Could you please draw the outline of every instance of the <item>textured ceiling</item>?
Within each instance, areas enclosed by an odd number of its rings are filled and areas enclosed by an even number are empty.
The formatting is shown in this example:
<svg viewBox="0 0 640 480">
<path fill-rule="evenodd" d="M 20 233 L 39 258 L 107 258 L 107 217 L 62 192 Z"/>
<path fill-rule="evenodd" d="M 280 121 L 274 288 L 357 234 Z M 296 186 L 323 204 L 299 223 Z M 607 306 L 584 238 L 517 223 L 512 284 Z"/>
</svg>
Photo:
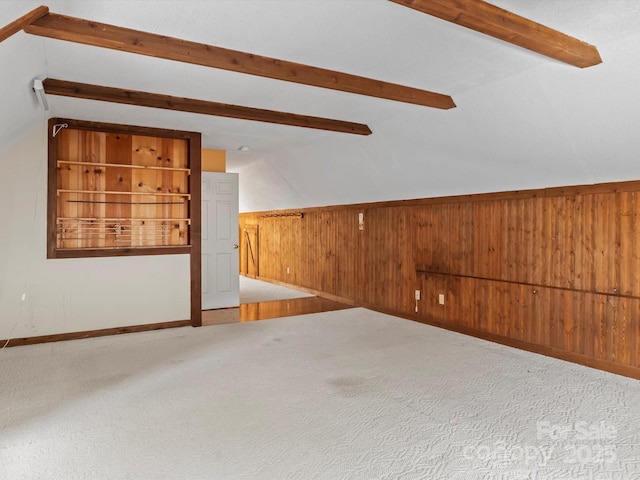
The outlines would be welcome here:
<svg viewBox="0 0 640 480">
<path fill-rule="evenodd" d="M 47 1 L 50 11 L 337 70 L 452 95 L 459 108 L 444 111 L 113 51 L 31 36 L 22 32 L 0 43 L 0 153 L 46 119 L 30 91 L 31 79 L 49 77 L 340 119 L 369 124 L 374 135 L 363 137 L 284 126 L 49 96 L 51 110 L 46 115 L 202 131 L 204 147 L 228 150 L 228 168 L 241 174 L 241 210 L 254 210 L 360 202 L 636 179 L 640 178 L 640 136 L 635 132 L 640 122 L 640 2 L 634 0 L 500 0 L 493 3 L 597 46 L 605 63 L 584 70 L 573 67 L 383 0 L 373 0 L 57 1 Z M 38 6 L 41 2 L 0 0 L 0 27 Z M 239 145 L 249 145 L 250 153 L 237 152 Z"/>
</svg>

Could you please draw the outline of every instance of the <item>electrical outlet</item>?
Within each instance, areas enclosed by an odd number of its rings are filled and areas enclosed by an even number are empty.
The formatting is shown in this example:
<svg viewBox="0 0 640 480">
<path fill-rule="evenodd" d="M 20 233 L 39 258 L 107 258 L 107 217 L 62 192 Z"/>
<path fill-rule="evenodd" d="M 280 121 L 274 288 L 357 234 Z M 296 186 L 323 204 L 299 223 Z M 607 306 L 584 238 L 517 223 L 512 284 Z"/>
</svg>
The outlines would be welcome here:
<svg viewBox="0 0 640 480">
<path fill-rule="evenodd" d="M 439 294 L 438 299 L 440 305 L 444 305 L 445 303 L 445 295 L 443 294 Z"/>
<path fill-rule="evenodd" d="M 421 298 L 421 291 L 419 290 L 415 290 L 415 300 L 420 300 Z"/>
<path fill-rule="evenodd" d="M 289 274 L 290 274 L 290 267 L 286 267 L 286 273 Z"/>
</svg>

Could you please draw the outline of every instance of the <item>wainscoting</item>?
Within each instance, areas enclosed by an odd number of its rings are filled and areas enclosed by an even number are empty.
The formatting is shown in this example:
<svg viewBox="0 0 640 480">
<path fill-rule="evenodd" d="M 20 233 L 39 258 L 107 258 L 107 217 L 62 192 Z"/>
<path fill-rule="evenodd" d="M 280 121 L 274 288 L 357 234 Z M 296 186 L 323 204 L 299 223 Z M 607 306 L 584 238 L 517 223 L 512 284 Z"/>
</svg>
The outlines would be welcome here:
<svg viewBox="0 0 640 480">
<path fill-rule="evenodd" d="M 359 305 L 640 379 L 640 228 L 638 224 L 640 181 L 630 182 L 511 192 L 241 214 L 240 225 L 259 226 L 259 277 L 309 289 L 333 299 L 346 300 Z M 415 301 L 415 290 L 421 291 L 421 300 Z M 359 214 L 363 214 L 363 224 L 359 225 Z"/>
</svg>

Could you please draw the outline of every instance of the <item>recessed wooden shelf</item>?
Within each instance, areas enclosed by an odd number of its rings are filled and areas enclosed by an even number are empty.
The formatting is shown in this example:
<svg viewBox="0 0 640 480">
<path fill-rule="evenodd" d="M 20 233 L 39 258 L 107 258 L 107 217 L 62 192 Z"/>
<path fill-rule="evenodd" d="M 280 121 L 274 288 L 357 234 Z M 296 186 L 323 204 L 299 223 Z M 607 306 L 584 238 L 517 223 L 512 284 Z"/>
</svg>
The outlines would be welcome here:
<svg viewBox="0 0 640 480">
<path fill-rule="evenodd" d="M 64 128 L 56 136 L 55 157 L 51 164 L 56 187 L 53 194 L 56 205 L 55 216 L 50 232 L 55 240 L 55 249 L 67 252 L 86 249 L 121 249 L 134 252 L 143 248 L 186 246 L 190 244 L 191 170 L 189 163 L 188 143 L 185 139 L 154 136 L 147 133 L 139 135 L 123 131 L 115 132 L 107 130 Z"/>
</svg>

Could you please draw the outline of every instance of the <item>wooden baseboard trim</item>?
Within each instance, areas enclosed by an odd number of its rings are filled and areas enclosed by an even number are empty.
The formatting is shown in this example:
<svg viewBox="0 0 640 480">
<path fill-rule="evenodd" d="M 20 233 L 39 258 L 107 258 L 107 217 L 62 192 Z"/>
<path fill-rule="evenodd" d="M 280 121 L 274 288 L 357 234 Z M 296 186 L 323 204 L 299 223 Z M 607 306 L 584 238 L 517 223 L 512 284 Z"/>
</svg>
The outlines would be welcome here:
<svg viewBox="0 0 640 480">
<path fill-rule="evenodd" d="M 410 320 L 500 344 L 578 364 L 615 374 L 640 380 L 640 368 L 621 364 L 607 360 L 599 359 L 582 354 L 566 351 L 555 347 L 532 344 L 518 340 L 505 337 L 460 326 L 442 323 L 432 318 L 427 318 L 416 315 L 381 308 L 375 305 L 360 302 L 315 290 L 261 277 L 257 279 L 283 286 L 300 290 L 325 298 L 347 304 Z"/>
<path fill-rule="evenodd" d="M 62 341 L 73 340 L 130 333 L 149 331 L 188 326 L 192 325 L 191 320 L 181 320 L 179 321 L 174 321 L 151 324 L 119 327 L 95 330 L 38 336 L 34 337 L 14 338 L 7 340 L 0 340 L 0 346 L 6 345 L 8 347 L 22 346 Z"/>
</svg>

